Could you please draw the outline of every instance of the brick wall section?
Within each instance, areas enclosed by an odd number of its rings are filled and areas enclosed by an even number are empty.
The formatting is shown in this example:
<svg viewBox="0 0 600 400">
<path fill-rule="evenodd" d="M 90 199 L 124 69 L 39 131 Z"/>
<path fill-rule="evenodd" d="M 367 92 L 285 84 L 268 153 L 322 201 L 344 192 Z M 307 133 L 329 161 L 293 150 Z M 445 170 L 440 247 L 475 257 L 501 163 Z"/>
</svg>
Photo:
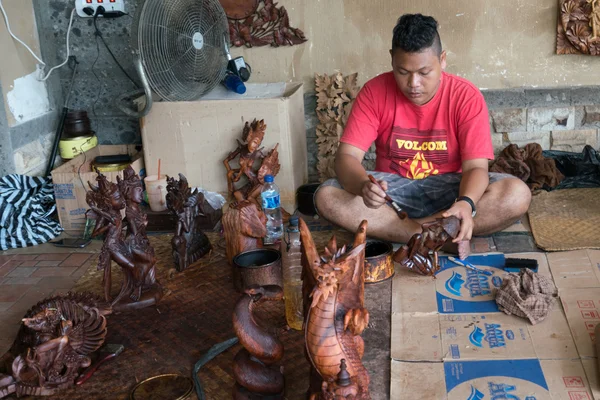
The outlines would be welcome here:
<svg viewBox="0 0 600 400">
<path fill-rule="evenodd" d="M 567 89 L 536 89 L 483 91 L 490 113 L 490 121 L 494 146 L 496 153 L 508 145 L 513 143 L 522 146 L 528 143 L 535 142 L 540 144 L 544 150 L 556 150 L 576 152 L 580 152 L 586 145 L 590 145 L 596 149 L 600 148 L 600 87 L 579 87 Z"/>
<path fill-rule="evenodd" d="M 489 109 L 493 145 L 496 154 L 511 143 L 521 146 L 533 142 L 539 143 L 544 150 L 554 150 L 580 152 L 586 144 L 600 150 L 600 86 L 551 89 L 523 89 L 489 90 L 482 91 Z M 317 182 L 316 163 L 317 150 L 315 128 L 318 122 L 314 111 L 316 104 L 314 93 L 306 93 L 305 108 L 307 127 L 309 176 L 310 182 Z M 374 160 L 375 153 L 367 153 L 366 159 Z"/>
</svg>

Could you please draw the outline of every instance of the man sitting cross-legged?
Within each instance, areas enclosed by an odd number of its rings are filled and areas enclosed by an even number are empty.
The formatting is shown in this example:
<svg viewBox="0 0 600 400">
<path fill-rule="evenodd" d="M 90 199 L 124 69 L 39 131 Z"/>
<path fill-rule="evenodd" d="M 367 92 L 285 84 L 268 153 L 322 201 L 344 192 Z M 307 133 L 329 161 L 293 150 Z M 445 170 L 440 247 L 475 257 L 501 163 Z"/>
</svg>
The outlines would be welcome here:
<svg viewBox="0 0 600 400">
<path fill-rule="evenodd" d="M 442 49 L 435 19 L 418 14 L 402 16 L 394 29 L 391 53 L 392 70 L 368 81 L 357 96 L 337 152 L 335 163 L 337 179 L 330 179 L 321 185 L 315 195 L 316 206 L 320 216 L 350 231 L 355 231 L 363 219 L 369 220 L 369 235 L 387 241 L 407 243 L 414 233 L 421 233 L 421 224 L 439 217 L 455 216 L 461 220 L 461 229 L 454 241 L 460 258 L 468 257 L 472 235 L 485 235 L 504 229 L 525 214 L 531 201 L 531 191 L 522 181 L 510 175 L 488 172 L 488 161 L 494 158 L 489 125 L 488 110 L 481 92 L 467 80 L 445 72 L 446 54 Z M 361 163 L 366 152 L 374 141 L 376 146 L 376 169 L 372 173 L 382 187 L 372 183 Z M 385 205 L 384 191 L 409 214 L 407 219 L 400 220 L 392 208 Z"/>
</svg>

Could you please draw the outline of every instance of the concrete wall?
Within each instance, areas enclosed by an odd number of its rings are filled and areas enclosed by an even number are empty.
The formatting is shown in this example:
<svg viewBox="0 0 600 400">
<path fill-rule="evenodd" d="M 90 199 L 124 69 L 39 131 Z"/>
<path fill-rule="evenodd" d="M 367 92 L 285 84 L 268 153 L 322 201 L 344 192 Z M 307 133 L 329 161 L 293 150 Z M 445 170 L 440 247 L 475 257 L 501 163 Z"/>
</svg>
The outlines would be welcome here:
<svg viewBox="0 0 600 400">
<path fill-rule="evenodd" d="M 549 90 L 599 84 L 596 71 L 600 70 L 600 57 L 555 55 L 555 34 L 559 0 L 445 0 L 370 0 L 279 0 L 279 4 L 287 8 L 292 26 L 302 29 L 308 38 L 306 44 L 275 49 L 270 47 L 232 49 L 233 55 L 244 55 L 253 68 L 252 82 L 301 81 L 306 84 L 307 130 L 310 138 L 314 133 L 314 98 L 312 92 L 315 73 L 333 73 L 336 69 L 346 73 L 358 72 L 360 84 L 390 68 L 388 50 L 391 45 L 392 29 L 399 15 L 409 12 L 420 12 L 434 16 L 439 20 L 443 44 L 448 53 L 448 71 L 469 78 L 498 105 L 511 98 L 505 89 L 545 88 Z M 72 52 L 80 62 L 80 69 L 69 106 L 88 110 L 92 123 L 101 143 L 137 143 L 141 142 L 138 121 L 125 116 L 115 105 L 114 98 L 135 88 L 118 68 L 100 42 L 97 47 L 91 19 L 76 18 L 72 35 Z M 45 60 L 54 65 L 62 61 L 65 55 L 64 40 L 73 0 L 33 0 L 38 25 L 41 49 Z M 108 43 L 130 75 L 135 77 L 129 48 L 132 18 L 125 17 L 114 20 L 100 20 L 99 24 Z M 70 70 L 64 66 L 48 84 L 48 95 L 51 109 L 60 109 L 70 78 Z M 39 140 L 24 132 L 12 138 L 23 142 Z M 126 0 L 126 12 L 135 15 L 136 0 Z M 541 90 L 527 94 L 544 98 L 554 96 Z M 6 4 L 27 3 L 32 0 L 4 0 Z M 90 69 L 95 62 L 96 77 Z M 515 107 L 530 107 L 526 102 Z M 591 88 L 591 93 L 598 94 L 597 88 Z M 309 150 L 309 161 L 315 156 Z M 548 106 L 559 105 L 553 101 Z"/>
<path fill-rule="evenodd" d="M 455 73 L 473 81 L 481 89 L 494 89 L 524 87 L 552 87 L 599 84 L 600 57 L 582 56 L 559 56 L 555 54 L 556 30 L 559 0 L 419 0 L 326 0 L 280 0 L 289 11 L 291 25 L 304 31 L 309 41 L 302 45 L 278 49 L 260 48 L 236 50 L 236 54 L 243 54 L 255 72 L 252 79 L 260 82 L 295 80 L 301 80 L 312 88 L 315 73 L 333 73 L 337 68 L 345 73 L 357 72 L 360 83 L 390 69 L 389 51 L 393 27 L 401 14 L 418 12 L 433 16 L 438 20 L 443 44 L 448 53 L 448 72 Z"/>
<path fill-rule="evenodd" d="M 135 87 L 117 66 L 99 39 L 96 41 L 92 19 L 75 16 L 71 38 L 71 54 L 77 57 L 79 63 L 77 75 L 69 103 L 69 108 L 87 110 L 91 121 L 92 128 L 96 133 L 101 144 L 122 144 L 141 143 L 138 121 L 127 116 L 116 107 L 115 98 L 121 94 L 132 91 Z M 65 38 L 70 13 L 74 5 L 74 0 L 34 0 L 36 3 L 42 47 L 48 49 L 53 64 L 62 62 L 66 55 Z M 137 80 L 133 67 L 131 54 L 129 47 L 132 16 L 125 16 L 117 19 L 106 20 L 99 18 L 97 23 L 108 45 L 130 76 Z M 65 66 L 59 70 L 61 98 L 67 95 L 72 72 Z M 135 14 L 135 0 L 125 0 L 127 13 Z"/>
<path fill-rule="evenodd" d="M 48 141 L 55 124 L 55 109 L 56 99 L 52 92 L 56 92 L 58 88 L 55 77 L 44 82 L 40 81 L 36 72 L 38 61 L 30 54 L 28 50 L 10 36 L 3 17 L 0 24 L 0 90 L 2 94 L 0 112 L 0 174 L 17 173 L 36 175 L 42 172 L 47 162 L 49 151 Z M 36 21 L 32 0 L 4 0 L 3 4 L 9 19 L 11 30 L 39 56 L 44 59 L 41 54 Z"/>
</svg>

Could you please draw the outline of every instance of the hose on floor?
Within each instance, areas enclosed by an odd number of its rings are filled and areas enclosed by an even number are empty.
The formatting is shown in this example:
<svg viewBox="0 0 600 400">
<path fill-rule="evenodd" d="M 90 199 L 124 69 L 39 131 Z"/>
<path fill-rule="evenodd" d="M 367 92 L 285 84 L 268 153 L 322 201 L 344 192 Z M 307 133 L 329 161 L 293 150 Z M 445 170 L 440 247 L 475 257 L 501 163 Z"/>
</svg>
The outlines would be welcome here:
<svg viewBox="0 0 600 400">
<path fill-rule="evenodd" d="M 215 345 L 209 349 L 207 353 L 201 358 L 196 363 L 194 367 L 193 373 L 193 377 L 196 393 L 199 400 L 206 400 L 202 386 L 198 376 L 199 371 L 202 367 L 213 359 L 220 354 L 224 352 L 239 342 L 238 338 L 235 337 L 228 340 Z"/>
</svg>

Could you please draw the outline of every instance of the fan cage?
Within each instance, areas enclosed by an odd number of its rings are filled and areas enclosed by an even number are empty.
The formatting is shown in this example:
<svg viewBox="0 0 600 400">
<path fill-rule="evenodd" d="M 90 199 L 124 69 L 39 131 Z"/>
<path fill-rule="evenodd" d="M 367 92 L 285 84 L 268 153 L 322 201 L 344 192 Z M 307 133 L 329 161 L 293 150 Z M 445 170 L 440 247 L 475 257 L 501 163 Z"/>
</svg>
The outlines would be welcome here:
<svg viewBox="0 0 600 400">
<path fill-rule="evenodd" d="M 189 101 L 196 100 L 212 90 L 225 76 L 228 61 L 227 48 L 229 41 L 228 22 L 224 11 L 218 0 L 146 0 L 138 9 L 136 46 L 150 85 L 161 98 L 168 101 Z"/>
</svg>

